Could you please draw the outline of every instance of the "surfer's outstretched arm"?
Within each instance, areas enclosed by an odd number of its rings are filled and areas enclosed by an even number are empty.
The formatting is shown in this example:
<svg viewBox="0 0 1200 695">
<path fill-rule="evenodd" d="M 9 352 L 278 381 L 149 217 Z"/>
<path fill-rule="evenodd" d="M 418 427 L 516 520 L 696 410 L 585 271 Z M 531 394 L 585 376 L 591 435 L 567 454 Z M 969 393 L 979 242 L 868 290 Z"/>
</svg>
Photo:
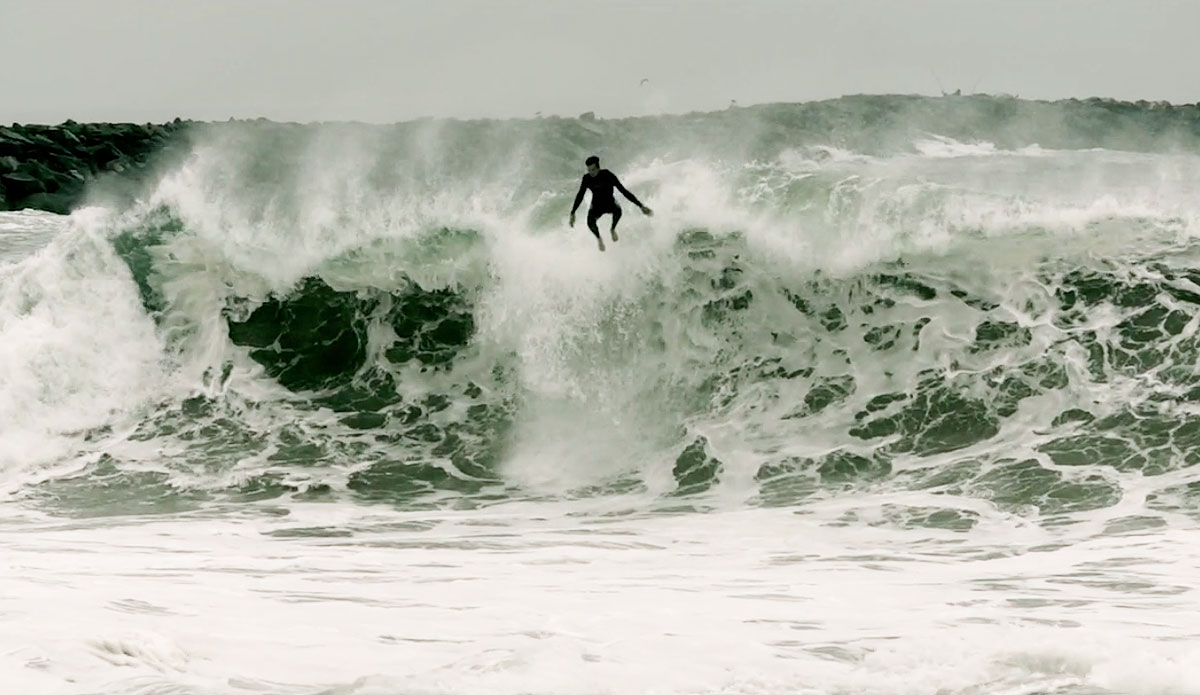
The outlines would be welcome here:
<svg viewBox="0 0 1200 695">
<path fill-rule="evenodd" d="M 652 211 L 644 205 L 629 191 L 623 186 L 617 177 L 613 175 L 612 180 L 616 188 L 629 200 L 640 208 L 644 214 L 651 215 Z"/>
<path fill-rule="evenodd" d="M 581 180 L 581 183 L 573 204 L 570 215 L 570 226 L 574 225 L 575 214 L 583 199 L 586 188 L 586 175 L 585 178 Z"/>
</svg>

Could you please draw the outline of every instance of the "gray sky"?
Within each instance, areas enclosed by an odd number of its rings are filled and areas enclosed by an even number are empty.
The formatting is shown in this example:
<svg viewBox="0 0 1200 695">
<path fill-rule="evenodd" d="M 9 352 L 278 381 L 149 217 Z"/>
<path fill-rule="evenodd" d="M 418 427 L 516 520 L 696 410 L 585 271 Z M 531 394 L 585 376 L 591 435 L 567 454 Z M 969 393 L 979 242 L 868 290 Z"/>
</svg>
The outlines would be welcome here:
<svg viewBox="0 0 1200 695">
<path fill-rule="evenodd" d="M 938 93 L 940 86 L 1040 98 L 1102 96 L 1200 102 L 1200 1 L 1143 0 L 593 0 L 0 0 L 0 123 L 104 120 L 163 121 L 176 116 L 209 120 L 263 116 L 277 120 L 343 119 L 388 122 L 424 116 L 503 117 L 595 112 L 602 117 L 724 108 L 734 98 L 739 104 L 820 99 L 853 93 Z"/>
</svg>

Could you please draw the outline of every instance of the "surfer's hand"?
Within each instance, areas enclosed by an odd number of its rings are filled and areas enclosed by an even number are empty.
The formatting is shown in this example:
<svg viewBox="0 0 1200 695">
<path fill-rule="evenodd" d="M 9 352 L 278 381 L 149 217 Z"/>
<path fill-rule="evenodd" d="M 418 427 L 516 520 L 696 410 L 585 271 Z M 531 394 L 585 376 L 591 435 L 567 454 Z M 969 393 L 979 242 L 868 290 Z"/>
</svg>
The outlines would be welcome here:
<svg viewBox="0 0 1200 695">
<path fill-rule="evenodd" d="M 569 227 L 573 227 L 575 223 L 575 213 L 572 212 L 569 217 Z"/>
<path fill-rule="evenodd" d="M 645 206 L 641 206 L 641 211 L 647 216 L 653 216 L 653 211 L 649 208 Z"/>
</svg>

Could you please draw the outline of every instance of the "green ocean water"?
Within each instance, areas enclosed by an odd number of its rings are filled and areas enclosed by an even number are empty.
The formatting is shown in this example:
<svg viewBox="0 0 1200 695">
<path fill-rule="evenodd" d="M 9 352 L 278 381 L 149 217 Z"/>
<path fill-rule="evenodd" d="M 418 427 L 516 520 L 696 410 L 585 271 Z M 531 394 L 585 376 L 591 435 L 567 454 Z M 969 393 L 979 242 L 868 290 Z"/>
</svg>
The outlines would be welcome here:
<svg viewBox="0 0 1200 695">
<path fill-rule="evenodd" d="M 1156 525 L 1175 514 L 1193 515 L 1200 482 L 1193 474 L 1200 434 L 1194 181 L 1200 169 L 1193 123 L 1153 105 L 865 97 L 690 115 L 618 120 L 426 121 L 398 125 L 230 123 L 198 128 L 187 160 L 170 164 L 138 199 L 45 233 L 50 246 L 5 261 L 5 337 L 18 364 L 38 361 L 43 387 L 11 391 L 20 427 L 53 434 L 56 444 L 39 450 L 31 433 L 5 457 L 22 496 L 59 515 L 91 516 L 334 500 L 412 508 L 469 507 L 522 499 L 628 496 L 638 508 L 673 510 L 735 505 L 795 507 L 865 491 L 892 490 L 923 502 L 892 504 L 869 523 L 967 531 L 979 522 L 982 507 L 1054 524 L 1135 500 L 1131 524 Z M 567 230 L 566 217 L 586 156 L 595 153 L 657 212 L 647 219 L 628 204 L 620 242 L 600 256 L 581 226 Z M 90 375 L 137 354 L 136 387 L 93 410 L 84 408 Z M 87 301 L 97 326 L 137 324 L 136 332 L 35 324 L 20 318 Z M 82 277 L 79 294 L 35 292 L 61 276 Z M 44 359 L 66 343 L 88 346 L 88 358 Z M 100 284 L 110 289 L 106 303 L 82 295 Z"/>
</svg>

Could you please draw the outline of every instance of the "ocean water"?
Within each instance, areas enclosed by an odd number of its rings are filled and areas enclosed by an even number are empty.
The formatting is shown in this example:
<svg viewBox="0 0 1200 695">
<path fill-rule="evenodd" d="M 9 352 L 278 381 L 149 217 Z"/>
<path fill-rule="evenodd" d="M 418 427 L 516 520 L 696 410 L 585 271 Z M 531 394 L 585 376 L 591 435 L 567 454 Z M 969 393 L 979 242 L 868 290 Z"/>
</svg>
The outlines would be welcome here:
<svg viewBox="0 0 1200 695">
<path fill-rule="evenodd" d="M 225 123 L 195 129 L 187 157 L 163 165 L 139 197 L 119 203 L 98 197 L 68 217 L 29 211 L 0 214 L 0 675 L 4 692 L 85 695 L 733 694 L 1172 695 L 1200 692 L 1200 335 L 1200 156 L 1191 144 L 1136 134 L 1126 145 L 1062 125 L 931 130 L 861 112 L 851 125 L 812 131 L 764 110 L 621 121 L 421 122 L 388 126 Z M 645 218 L 627 203 L 619 241 L 601 255 L 583 224 L 565 225 L 585 156 L 596 152 L 656 214 Z"/>
</svg>

